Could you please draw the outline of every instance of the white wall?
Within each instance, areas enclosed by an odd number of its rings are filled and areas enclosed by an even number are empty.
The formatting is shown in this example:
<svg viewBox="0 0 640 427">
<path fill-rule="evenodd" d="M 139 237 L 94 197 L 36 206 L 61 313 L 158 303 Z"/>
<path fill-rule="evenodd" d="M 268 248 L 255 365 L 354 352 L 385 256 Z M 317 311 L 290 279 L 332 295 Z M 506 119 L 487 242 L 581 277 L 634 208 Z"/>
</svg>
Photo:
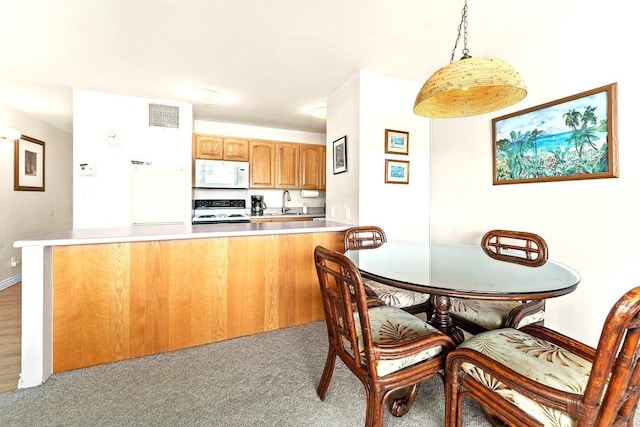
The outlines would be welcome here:
<svg viewBox="0 0 640 427">
<path fill-rule="evenodd" d="M 547 240 L 551 258 L 575 268 L 582 275 L 582 281 L 575 292 L 548 301 L 546 325 L 595 345 L 603 322 L 610 307 L 626 290 L 640 284 L 640 273 L 637 268 L 637 243 L 640 239 L 636 205 L 640 186 L 640 169 L 636 165 L 640 150 L 634 126 L 637 113 L 635 100 L 640 92 L 640 84 L 636 75 L 633 55 L 626 49 L 627 28 L 633 28 L 632 15 L 600 2 L 598 7 L 585 8 L 584 15 L 553 28 L 548 28 L 528 40 L 495 55 L 513 65 L 524 77 L 529 95 L 517 105 L 492 114 L 460 119 L 433 120 L 431 160 L 431 234 L 434 241 L 477 243 L 484 232 L 493 228 L 506 228 L 536 232 Z M 620 178 L 615 179 L 583 180 L 492 186 L 492 118 L 618 81 L 618 122 Z"/>
<path fill-rule="evenodd" d="M 21 260 L 21 251 L 12 247 L 14 241 L 55 232 L 71 228 L 72 217 L 71 169 L 72 147 L 72 135 L 51 126 L 41 120 L 12 108 L 0 105 L 0 125 L 18 128 L 23 134 L 45 142 L 45 191 L 14 191 L 14 141 L 0 139 L 0 201 L 3 205 L 0 209 L 0 289 L 19 281 L 22 269 L 21 263 L 13 269 L 10 265 L 11 256 L 15 256 L 17 260 Z"/>
<path fill-rule="evenodd" d="M 73 155 L 73 228 L 129 227 L 131 223 L 130 169 L 132 159 L 160 165 L 180 166 L 185 168 L 185 224 L 190 223 L 191 211 L 191 159 L 193 120 L 191 105 L 74 89 Z M 148 125 L 148 103 L 179 106 L 179 129 Z M 79 169 L 82 163 L 94 164 L 96 172 L 94 176 L 82 176 Z M 114 133 L 119 137 L 115 144 L 108 142 L 107 135 Z"/>
<path fill-rule="evenodd" d="M 327 162 L 326 185 L 327 189 L 326 202 L 326 219 L 357 225 L 359 213 L 360 157 L 360 76 L 358 72 L 329 95 L 327 102 L 327 133 L 326 137 L 327 145 Z M 346 135 L 347 171 L 333 175 L 333 142 L 337 140 Z"/>
<path fill-rule="evenodd" d="M 416 95 L 422 86 L 418 83 L 362 71 L 361 75 L 360 110 L 360 193 L 359 224 L 377 224 L 383 228 L 389 240 L 424 241 L 429 240 L 429 142 L 430 120 L 413 114 L 413 106 Z M 409 184 L 385 184 L 385 159 L 409 161 Z M 385 129 L 405 131 L 409 133 L 408 155 L 385 154 Z"/>
<path fill-rule="evenodd" d="M 271 140 L 283 142 L 293 142 L 300 143 L 321 144 L 325 144 L 325 134 L 285 129 L 256 126 L 243 124 L 238 124 L 200 120 L 194 120 L 194 132 L 215 135 L 234 137 Z"/>
<path fill-rule="evenodd" d="M 326 134 L 292 130 L 237 124 L 199 120 L 194 120 L 194 132 L 199 133 L 224 136 L 300 143 L 319 144 L 325 145 Z M 275 189 L 222 190 L 218 189 L 193 189 L 193 199 L 237 198 L 246 200 L 248 209 L 250 206 L 250 195 L 262 195 L 269 210 L 276 210 L 282 206 L 283 190 Z M 291 200 L 286 202 L 286 206 L 292 208 L 301 208 L 303 203 L 312 208 L 323 208 L 325 201 L 325 192 L 320 190 L 318 198 L 302 198 L 299 191 L 290 190 Z"/>
<path fill-rule="evenodd" d="M 380 75 L 364 71 L 360 71 L 329 96 L 327 132 L 329 172 L 327 178 L 327 216 L 338 221 L 362 225 L 378 225 L 384 229 L 389 240 L 429 240 L 429 120 L 414 115 L 412 111 L 416 95 L 420 88 L 418 83 Z M 385 159 L 409 160 L 409 184 L 385 184 Z M 398 130 L 409 132 L 409 155 L 385 154 L 385 129 Z M 347 172 L 333 175 L 331 161 L 331 142 L 347 134 Z"/>
</svg>

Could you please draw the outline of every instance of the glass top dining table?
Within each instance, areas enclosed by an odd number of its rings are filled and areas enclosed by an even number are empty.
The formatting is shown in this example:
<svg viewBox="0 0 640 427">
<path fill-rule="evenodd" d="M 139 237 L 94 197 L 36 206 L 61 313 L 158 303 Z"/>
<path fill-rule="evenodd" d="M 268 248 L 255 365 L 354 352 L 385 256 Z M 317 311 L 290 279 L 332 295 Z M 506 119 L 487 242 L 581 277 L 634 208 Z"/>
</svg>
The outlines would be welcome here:
<svg viewBox="0 0 640 427">
<path fill-rule="evenodd" d="M 501 300 L 534 300 L 551 298 L 567 294 L 575 290 L 580 281 L 580 275 L 570 267 L 550 260 L 538 267 L 533 267 L 495 259 L 487 255 L 479 245 L 420 242 L 387 242 L 379 247 L 371 249 L 349 250 L 344 253 L 358 267 L 362 276 L 397 287 L 431 294 L 435 312 L 434 317 L 436 326 L 457 340 L 461 337 L 461 332 L 453 326 L 448 310 L 450 297 Z"/>
</svg>

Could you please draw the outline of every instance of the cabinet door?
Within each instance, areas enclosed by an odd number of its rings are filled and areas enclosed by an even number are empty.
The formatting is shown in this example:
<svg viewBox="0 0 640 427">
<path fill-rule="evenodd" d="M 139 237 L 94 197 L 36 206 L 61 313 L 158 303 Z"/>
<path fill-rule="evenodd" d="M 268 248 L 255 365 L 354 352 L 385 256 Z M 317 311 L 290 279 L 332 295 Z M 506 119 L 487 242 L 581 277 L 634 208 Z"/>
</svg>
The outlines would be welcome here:
<svg viewBox="0 0 640 427">
<path fill-rule="evenodd" d="M 308 217 L 290 216 L 286 217 L 277 217 L 272 219 L 271 222 L 292 222 L 307 221 L 311 221 L 312 219 Z"/>
<path fill-rule="evenodd" d="M 250 188 L 274 188 L 274 143 L 265 141 L 250 141 L 249 148 L 249 157 L 250 165 L 249 169 L 250 177 Z"/>
<path fill-rule="evenodd" d="M 250 223 L 258 223 L 273 222 L 272 218 L 268 217 L 270 218 L 252 218 L 250 219 Z"/>
<path fill-rule="evenodd" d="M 219 160 L 223 159 L 223 138 L 215 136 L 208 135 L 194 134 L 195 158 L 204 159 L 210 159 Z"/>
<path fill-rule="evenodd" d="M 321 188 L 322 176 L 322 166 L 324 162 L 322 158 L 324 154 L 323 146 L 305 144 L 301 144 L 299 148 L 300 152 L 300 162 L 299 166 L 300 172 L 300 188 L 305 189 L 316 190 Z"/>
<path fill-rule="evenodd" d="M 249 141 L 245 139 L 229 138 L 224 138 L 224 160 L 241 161 L 249 161 Z"/>
<path fill-rule="evenodd" d="M 275 143 L 275 188 L 298 188 L 298 164 L 299 144 L 291 143 Z"/>
<path fill-rule="evenodd" d="M 320 189 L 325 191 L 326 187 L 326 146 L 322 144 L 320 151 L 321 151 L 320 160 Z"/>
</svg>

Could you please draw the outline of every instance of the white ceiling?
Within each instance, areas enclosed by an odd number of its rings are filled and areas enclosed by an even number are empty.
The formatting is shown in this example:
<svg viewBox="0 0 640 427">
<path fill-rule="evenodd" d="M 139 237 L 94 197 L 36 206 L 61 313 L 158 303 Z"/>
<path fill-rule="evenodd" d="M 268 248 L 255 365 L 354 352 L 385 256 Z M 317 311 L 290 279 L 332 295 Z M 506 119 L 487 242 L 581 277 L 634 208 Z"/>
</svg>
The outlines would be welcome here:
<svg viewBox="0 0 640 427">
<path fill-rule="evenodd" d="M 325 123 L 307 115 L 309 108 L 325 104 L 327 96 L 360 69 L 419 82 L 449 62 L 464 0 L 35 0 L 0 0 L 0 103 L 34 115 L 63 130 L 72 131 L 72 88 L 92 90 L 161 100 L 192 103 L 187 89 L 204 86 L 228 94 L 228 101 L 215 106 L 194 105 L 194 118 L 324 133 Z M 489 56 L 509 44 L 561 19 L 565 19 L 588 2 L 581 0 L 469 0 L 469 49 L 472 56 Z"/>
</svg>

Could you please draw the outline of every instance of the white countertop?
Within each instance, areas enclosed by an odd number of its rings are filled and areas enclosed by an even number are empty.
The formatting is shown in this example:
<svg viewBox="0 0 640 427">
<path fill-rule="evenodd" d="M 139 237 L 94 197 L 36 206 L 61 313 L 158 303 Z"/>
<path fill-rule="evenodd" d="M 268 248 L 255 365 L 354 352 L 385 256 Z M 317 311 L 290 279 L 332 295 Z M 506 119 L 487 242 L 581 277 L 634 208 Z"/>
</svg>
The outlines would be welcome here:
<svg viewBox="0 0 640 427">
<path fill-rule="evenodd" d="M 289 222 L 239 223 L 231 224 L 140 226 L 117 228 L 91 229 L 74 229 L 17 241 L 12 245 L 16 248 L 35 246 L 59 246 L 89 244 L 167 240 L 243 236 L 252 236 L 276 234 L 287 234 L 310 233 L 343 231 L 352 225 L 330 221 L 293 221 Z"/>
<path fill-rule="evenodd" d="M 325 213 L 313 214 L 291 213 L 284 213 L 286 214 L 278 213 L 266 213 L 262 215 L 251 215 L 250 218 L 252 219 L 256 219 L 271 218 L 275 219 L 280 218 L 307 218 L 310 220 L 314 218 L 325 218 Z"/>
</svg>

